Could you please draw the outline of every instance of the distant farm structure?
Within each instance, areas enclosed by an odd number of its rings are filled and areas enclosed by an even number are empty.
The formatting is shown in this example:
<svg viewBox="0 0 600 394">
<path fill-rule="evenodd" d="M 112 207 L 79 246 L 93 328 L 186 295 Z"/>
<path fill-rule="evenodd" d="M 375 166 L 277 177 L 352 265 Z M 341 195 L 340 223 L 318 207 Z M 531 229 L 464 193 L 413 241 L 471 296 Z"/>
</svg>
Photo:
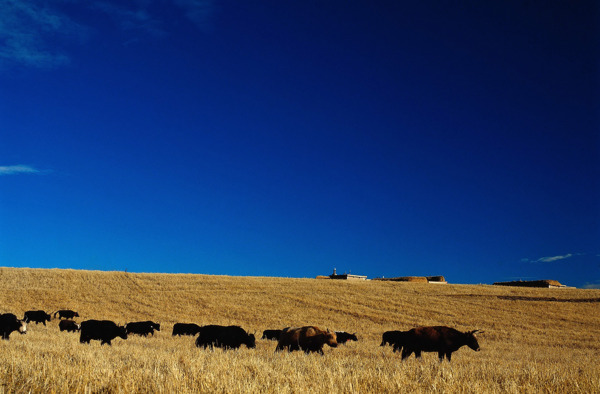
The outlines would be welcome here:
<svg viewBox="0 0 600 394">
<path fill-rule="evenodd" d="M 333 268 L 333 273 L 327 276 L 318 276 L 315 278 L 320 279 L 328 279 L 349 280 L 367 280 L 367 276 L 361 275 L 356 275 L 348 273 L 341 274 L 337 274 L 336 269 L 337 268 Z"/>
<path fill-rule="evenodd" d="M 518 280 L 520 281 L 496 282 L 495 281 L 494 285 L 505 286 L 528 287 L 543 288 L 565 288 L 568 286 L 563 285 L 559 282 L 555 280 L 532 280 L 526 281 Z"/>
<path fill-rule="evenodd" d="M 385 281 L 408 282 L 415 283 L 419 283 L 442 284 L 446 284 L 448 283 L 443 276 L 406 276 L 402 277 L 380 278 L 375 278 L 372 280 Z"/>
<path fill-rule="evenodd" d="M 402 282 L 419 283 L 442 284 L 446 284 L 448 283 L 444 277 L 445 276 L 405 276 L 401 277 L 392 277 L 388 278 L 382 277 L 371 279 L 377 281 L 387 281 Z M 338 274 L 335 267 L 332 274 L 328 275 L 322 275 L 316 276 L 316 279 L 327 279 L 350 280 L 370 280 L 364 275 L 356 275 L 348 273 Z"/>
</svg>

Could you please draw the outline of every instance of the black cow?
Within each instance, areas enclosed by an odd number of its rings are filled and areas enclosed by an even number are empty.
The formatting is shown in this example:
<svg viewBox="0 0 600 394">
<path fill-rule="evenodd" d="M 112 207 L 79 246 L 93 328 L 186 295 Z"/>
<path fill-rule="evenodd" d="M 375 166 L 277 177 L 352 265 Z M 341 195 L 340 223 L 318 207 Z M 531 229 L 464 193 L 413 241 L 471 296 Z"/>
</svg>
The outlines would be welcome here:
<svg viewBox="0 0 600 394">
<path fill-rule="evenodd" d="M 194 323 L 175 323 L 173 327 L 172 337 L 173 336 L 177 335 L 179 336 L 184 335 L 188 335 L 195 336 L 200 330 L 200 326 Z"/>
<path fill-rule="evenodd" d="M 59 327 L 60 331 L 64 331 L 73 332 L 79 331 L 81 327 L 81 325 L 72 320 L 61 320 L 59 323 Z"/>
<path fill-rule="evenodd" d="M 80 330 L 80 343 L 90 343 L 90 340 L 100 340 L 102 346 L 105 342 L 110 346 L 112 340 L 117 337 L 121 337 L 123 339 L 127 339 L 127 332 L 125 326 L 119 326 L 114 322 L 107 320 L 86 320 L 81 323 Z"/>
<path fill-rule="evenodd" d="M 387 344 L 393 346 L 393 350 L 394 352 L 402 350 L 402 348 L 407 337 L 408 331 L 401 331 L 395 330 L 393 331 L 387 331 L 382 334 L 382 341 L 380 346 L 384 346 Z"/>
<path fill-rule="evenodd" d="M 475 334 L 481 331 L 478 330 L 463 332 L 444 326 L 435 326 L 433 327 L 420 327 L 409 330 L 406 334 L 403 342 L 404 348 L 402 351 L 402 360 L 406 359 L 414 352 L 417 358 L 421 357 L 421 352 L 437 352 L 440 362 L 446 357 L 449 362 L 451 359 L 451 353 L 466 345 L 475 351 L 481 351 Z"/>
<path fill-rule="evenodd" d="M 72 318 L 81 316 L 78 313 L 78 312 L 71 310 L 57 310 L 53 315 L 54 318 L 56 318 L 58 313 L 59 319 L 65 318 L 66 319 L 74 319 Z"/>
<path fill-rule="evenodd" d="M 343 331 L 336 331 L 337 343 L 340 344 L 344 344 L 348 341 L 350 340 L 354 341 L 358 341 L 358 338 L 356 337 L 356 333 L 351 334 Z"/>
<path fill-rule="evenodd" d="M 44 323 L 44 327 L 46 325 L 46 321 L 51 321 L 51 315 L 42 310 L 38 310 L 34 311 L 26 311 L 22 320 L 26 322 L 36 322 L 36 324 L 40 323 Z"/>
<path fill-rule="evenodd" d="M 230 348 L 235 349 L 239 348 L 243 343 L 249 348 L 255 348 L 255 338 L 254 334 L 250 334 L 240 327 L 236 326 L 207 325 L 201 327 L 196 343 L 196 347 L 208 347 L 213 348 L 213 346 L 220 347 L 226 349 Z"/>
<path fill-rule="evenodd" d="M 276 340 L 278 340 L 280 335 L 282 331 L 281 329 L 275 329 L 271 330 L 265 330 L 264 329 L 263 334 L 261 339 Z"/>
<path fill-rule="evenodd" d="M 140 322 L 131 322 L 126 324 L 126 329 L 128 334 L 137 334 L 142 336 L 146 336 L 149 334 L 154 335 L 154 330 L 160 331 L 160 324 L 149 321 L 144 321 Z"/>
<path fill-rule="evenodd" d="M 0 334 L 2 335 L 2 339 L 9 340 L 9 336 L 13 331 L 17 331 L 22 334 L 26 334 L 27 330 L 27 326 L 26 322 L 21 320 L 17 319 L 16 315 L 9 313 L 4 314 L 0 315 Z"/>
</svg>

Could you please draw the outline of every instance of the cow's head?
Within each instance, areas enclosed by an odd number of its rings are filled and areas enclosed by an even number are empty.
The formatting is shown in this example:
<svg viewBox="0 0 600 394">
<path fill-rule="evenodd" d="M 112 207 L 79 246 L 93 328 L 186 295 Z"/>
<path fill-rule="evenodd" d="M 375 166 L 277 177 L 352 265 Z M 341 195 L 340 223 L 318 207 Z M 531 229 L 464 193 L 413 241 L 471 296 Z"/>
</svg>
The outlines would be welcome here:
<svg viewBox="0 0 600 394">
<path fill-rule="evenodd" d="M 256 346 L 256 339 L 254 334 L 251 334 L 247 333 L 246 343 L 245 343 L 248 348 L 255 348 Z"/>
<path fill-rule="evenodd" d="M 468 347 L 475 351 L 480 351 L 480 347 L 477 339 L 475 334 L 480 333 L 484 332 L 479 330 L 475 330 L 466 333 L 466 337 L 467 339 L 466 343 Z"/>
<path fill-rule="evenodd" d="M 356 341 L 358 341 L 358 339 L 356 335 L 356 333 L 351 334 L 349 336 L 349 340 Z"/>
<path fill-rule="evenodd" d="M 77 313 L 79 312 L 74 312 L 74 317 L 78 317 L 81 316 Z"/>
<path fill-rule="evenodd" d="M 127 339 L 127 331 L 125 327 L 123 326 L 118 326 L 117 329 L 117 335 L 123 339 Z"/>
<path fill-rule="evenodd" d="M 81 327 L 81 324 L 75 323 L 76 330 L 79 331 L 80 331 Z"/>
<path fill-rule="evenodd" d="M 157 330 L 158 331 L 160 331 L 160 324 L 158 323 L 152 323 L 153 328 Z"/>
<path fill-rule="evenodd" d="M 26 322 L 22 320 L 18 320 L 19 326 L 17 329 L 20 334 L 26 334 L 27 330 L 27 324 Z"/>
<path fill-rule="evenodd" d="M 324 335 L 325 343 L 331 347 L 337 347 L 338 343 L 337 342 L 337 338 L 336 333 L 331 331 L 328 328 L 327 331 Z"/>
<path fill-rule="evenodd" d="M 45 315 L 45 319 L 48 321 L 51 321 L 51 315 L 46 313 Z"/>
</svg>

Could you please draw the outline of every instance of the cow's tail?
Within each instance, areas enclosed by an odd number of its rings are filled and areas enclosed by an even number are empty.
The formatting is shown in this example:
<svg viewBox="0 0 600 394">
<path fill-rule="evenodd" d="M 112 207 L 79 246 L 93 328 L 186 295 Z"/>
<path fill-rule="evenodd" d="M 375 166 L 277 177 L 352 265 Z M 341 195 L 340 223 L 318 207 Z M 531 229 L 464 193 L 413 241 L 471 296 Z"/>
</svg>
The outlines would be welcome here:
<svg viewBox="0 0 600 394">
<path fill-rule="evenodd" d="M 56 318 L 56 314 L 57 315 L 59 311 L 57 311 L 53 313 L 50 314 L 54 317 L 52 318 Z"/>
</svg>

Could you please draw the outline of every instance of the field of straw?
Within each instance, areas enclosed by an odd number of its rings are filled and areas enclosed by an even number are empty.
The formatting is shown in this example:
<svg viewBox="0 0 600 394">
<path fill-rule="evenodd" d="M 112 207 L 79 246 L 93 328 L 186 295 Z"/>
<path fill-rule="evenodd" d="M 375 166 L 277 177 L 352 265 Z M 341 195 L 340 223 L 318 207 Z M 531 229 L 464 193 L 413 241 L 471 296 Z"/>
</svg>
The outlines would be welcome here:
<svg viewBox="0 0 600 394">
<path fill-rule="evenodd" d="M 68 393 L 205 392 L 299 393 L 374 392 L 550 392 L 585 393 L 600 392 L 600 302 L 600 290 L 539 289 L 476 285 L 441 285 L 394 282 L 212 276 L 184 274 L 141 274 L 118 272 L 0 268 L 0 313 L 12 312 L 21 317 L 26 310 L 74 309 L 82 316 L 76 320 L 109 319 L 121 324 L 132 321 L 152 320 L 161 324 L 162 331 L 146 338 L 132 335 L 126 340 L 115 338 L 111 347 L 94 341 L 89 345 L 79 343 L 79 333 L 59 332 L 57 319 L 43 325 L 29 324 L 26 336 L 13 331 L 8 341 L 0 341 L 0 392 Z M 479 336 L 480 353 L 464 347 L 453 354 L 452 362 L 439 362 L 436 353 L 424 353 L 421 359 L 411 358 L 403 362 L 390 346 L 380 347 L 381 335 L 386 330 L 406 330 L 419 325 L 447 325 L 464 331 L 478 329 L 486 331 Z M 325 355 L 281 352 L 274 353 L 276 342 L 259 339 L 263 330 L 314 324 L 332 330 L 356 332 L 359 340 L 336 348 L 324 347 Z M 171 330 L 175 322 L 194 322 L 198 324 L 239 325 L 257 335 L 257 348 L 225 351 L 196 349 L 193 337 L 172 337 Z"/>
</svg>

